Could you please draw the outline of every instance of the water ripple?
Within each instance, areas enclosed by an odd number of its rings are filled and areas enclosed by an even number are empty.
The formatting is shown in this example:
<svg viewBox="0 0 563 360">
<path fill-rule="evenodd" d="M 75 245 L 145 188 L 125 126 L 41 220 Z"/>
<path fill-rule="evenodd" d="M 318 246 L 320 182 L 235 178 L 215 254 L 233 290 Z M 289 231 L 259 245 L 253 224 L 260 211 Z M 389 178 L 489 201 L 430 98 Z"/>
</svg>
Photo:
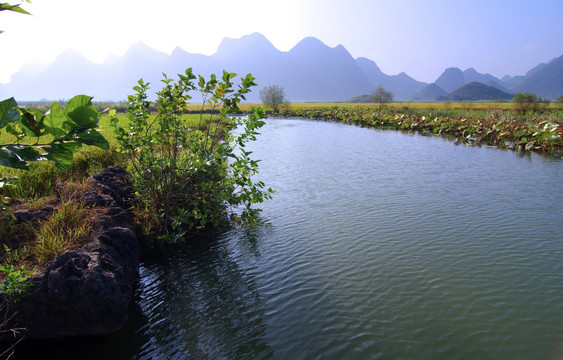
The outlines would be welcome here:
<svg viewBox="0 0 563 360">
<path fill-rule="evenodd" d="M 563 337 L 563 242 L 563 193 L 552 190 L 563 188 L 562 163 L 519 156 L 514 153 L 484 148 L 457 146 L 446 140 L 305 121 L 269 121 L 259 141 L 250 149 L 261 160 L 261 180 L 277 189 L 274 199 L 261 205 L 268 226 L 257 229 L 251 236 L 238 232 L 227 233 L 205 246 L 180 251 L 167 261 L 142 265 L 139 304 L 148 321 L 142 330 L 148 338 L 140 358 L 182 358 L 402 359 L 499 359 L 544 358 L 559 348 Z"/>
</svg>

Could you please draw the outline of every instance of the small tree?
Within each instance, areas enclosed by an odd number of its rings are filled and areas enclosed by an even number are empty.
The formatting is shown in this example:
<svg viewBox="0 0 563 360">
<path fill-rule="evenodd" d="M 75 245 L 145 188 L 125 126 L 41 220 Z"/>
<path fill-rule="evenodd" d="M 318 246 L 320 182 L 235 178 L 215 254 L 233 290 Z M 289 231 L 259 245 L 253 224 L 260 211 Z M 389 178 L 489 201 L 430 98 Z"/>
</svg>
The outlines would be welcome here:
<svg viewBox="0 0 563 360">
<path fill-rule="evenodd" d="M 513 98 L 514 110 L 523 114 L 529 111 L 537 112 L 544 111 L 548 108 L 550 103 L 550 99 L 543 99 L 535 94 L 528 92 L 522 93 L 516 93 Z"/>
<path fill-rule="evenodd" d="M 376 90 L 372 92 L 372 98 L 374 102 L 379 104 L 379 108 L 378 117 L 381 113 L 381 111 L 383 107 L 383 105 L 389 103 L 393 101 L 394 96 L 392 92 L 386 90 L 380 85 Z"/>
<path fill-rule="evenodd" d="M 116 115 L 116 110 L 110 110 L 110 122 L 115 132 L 119 150 L 130 159 L 132 185 L 138 197 L 136 206 L 138 218 L 143 220 L 141 227 L 145 235 L 154 235 L 169 242 L 185 241 L 185 235 L 206 228 L 216 228 L 227 223 L 227 213 L 231 209 L 231 220 L 242 225 L 254 225 L 258 220 L 257 214 L 260 210 L 250 206 L 270 198 L 273 189 L 264 189 L 264 182 L 254 182 L 252 178 L 258 171 L 258 163 L 250 157 L 251 152 L 246 150 L 245 145 L 255 139 L 266 115 L 259 107 L 246 117 L 242 118 L 231 116 L 240 111 L 239 104 L 256 84 L 251 73 L 242 78 L 236 91 L 234 81 L 236 74 L 223 71 L 222 78 L 212 74 L 208 80 L 195 75 L 189 67 L 176 81 L 163 75 L 164 87 L 156 93 L 158 108 L 156 116 L 151 111 L 151 103 L 148 99 L 149 85 L 141 79 L 134 88 L 136 94 L 128 96 L 127 121 L 123 122 Z M 205 104 L 213 110 L 219 110 L 219 114 L 199 114 L 199 129 L 193 129 L 187 125 L 183 113 L 188 110 L 188 102 L 193 92 L 202 95 Z M 240 129 L 236 134 L 230 132 L 234 125 Z"/>
<path fill-rule="evenodd" d="M 272 86 L 267 86 L 260 90 L 259 96 L 263 105 L 267 107 L 272 108 L 275 113 L 277 113 L 281 107 L 286 107 L 289 103 L 285 96 L 285 92 L 282 86 L 275 85 L 270 85 Z"/>
</svg>

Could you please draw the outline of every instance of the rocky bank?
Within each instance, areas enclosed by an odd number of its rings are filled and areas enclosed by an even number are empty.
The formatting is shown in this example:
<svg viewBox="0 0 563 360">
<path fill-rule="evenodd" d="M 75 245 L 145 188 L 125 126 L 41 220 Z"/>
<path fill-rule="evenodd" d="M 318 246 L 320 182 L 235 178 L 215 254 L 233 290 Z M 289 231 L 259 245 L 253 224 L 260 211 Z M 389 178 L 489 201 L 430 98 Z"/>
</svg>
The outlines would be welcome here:
<svg viewBox="0 0 563 360">
<path fill-rule="evenodd" d="M 105 213 L 96 225 L 96 235 L 81 248 L 65 252 L 47 264 L 43 270 L 31 279 L 33 286 L 28 289 L 29 295 L 12 306 L 15 311 L 14 324 L 25 329 L 22 333 L 27 338 L 55 338 L 69 336 L 98 335 L 112 332 L 121 328 L 127 319 L 127 308 L 133 293 L 139 265 L 139 244 L 130 224 L 129 213 L 131 193 L 127 183 L 127 172 L 119 167 L 110 167 L 88 179 L 87 184 L 88 191 L 82 194 L 77 201 L 81 201 L 88 207 L 106 207 Z M 49 210 L 40 210 L 35 215 L 25 211 L 14 214 L 20 221 L 29 220 L 36 216 L 49 216 Z"/>
</svg>

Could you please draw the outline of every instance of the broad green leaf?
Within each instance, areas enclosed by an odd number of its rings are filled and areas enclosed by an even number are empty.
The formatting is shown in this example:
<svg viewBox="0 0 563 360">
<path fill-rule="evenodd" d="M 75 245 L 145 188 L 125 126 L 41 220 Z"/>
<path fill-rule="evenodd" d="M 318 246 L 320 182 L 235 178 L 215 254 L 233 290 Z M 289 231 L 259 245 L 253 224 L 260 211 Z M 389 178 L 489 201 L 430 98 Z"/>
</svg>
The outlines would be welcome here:
<svg viewBox="0 0 563 360">
<path fill-rule="evenodd" d="M 99 132 L 94 129 L 89 129 L 79 132 L 74 135 L 74 140 L 83 144 L 95 146 L 100 148 L 104 150 L 109 150 L 109 143 Z"/>
<path fill-rule="evenodd" d="M 4 127 L 11 122 L 19 120 L 20 116 L 17 103 L 14 98 L 10 98 L 0 102 L 0 128 Z"/>
<path fill-rule="evenodd" d="M 12 152 L 18 156 L 21 160 L 28 161 L 34 161 L 41 160 L 41 156 L 39 152 L 33 147 L 28 145 L 11 145 L 4 147 L 8 150 Z"/>
<path fill-rule="evenodd" d="M 73 153 L 79 150 L 82 144 L 78 143 L 64 143 L 62 144 L 50 144 L 43 147 L 43 149 L 46 153 L 46 158 L 55 162 L 55 166 L 57 170 L 62 171 L 66 169 L 72 165 L 73 161 Z"/>
<path fill-rule="evenodd" d="M 70 120 L 65 113 L 58 103 L 54 102 L 50 106 L 50 110 L 49 114 L 45 117 L 44 122 L 45 128 L 47 133 L 52 135 L 56 138 L 64 137 L 68 132 L 72 128 L 76 125 Z"/>
<path fill-rule="evenodd" d="M 5 147 L 0 149 L 0 165 L 13 168 L 24 169 L 28 169 L 28 163 L 20 158 L 16 153 Z"/>
<path fill-rule="evenodd" d="M 40 136 L 43 125 L 42 121 L 44 116 L 45 115 L 38 110 L 29 108 L 31 109 L 22 109 L 22 115 L 20 123 L 24 131 L 27 136 L 33 136 L 38 137 Z"/>
<path fill-rule="evenodd" d="M 92 97 L 84 95 L 77 95 L 72 98 L 65 106 L 64 112 L 69 116 L 78 127 L 87 128 L 93 128 L 97 126 L 99 114 L 91 102 Z"/>
<path fill-rule="evenodd" d="M 5 127 L 7 133 L 12 135 L 18 138 L 18 139 L 21 138 L 22 135 L 20 131 L 19 130 L 19 125 L 18 127 L 15 123 L 13 127 L 11 124 L 9 124 Z"/>
</svg>

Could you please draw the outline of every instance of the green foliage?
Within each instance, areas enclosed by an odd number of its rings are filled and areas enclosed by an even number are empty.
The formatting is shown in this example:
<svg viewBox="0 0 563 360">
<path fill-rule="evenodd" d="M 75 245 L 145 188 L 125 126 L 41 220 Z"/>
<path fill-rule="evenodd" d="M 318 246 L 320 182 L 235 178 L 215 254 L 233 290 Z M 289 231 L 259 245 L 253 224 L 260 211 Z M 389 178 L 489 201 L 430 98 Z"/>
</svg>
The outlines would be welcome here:
<svg viewBox="0 0 563 360">
<path fill-rule="evenodd" d="M 100 114 L 91 103 L 91 96 L 79 95 L 72 98 L 63 109 L 57 102 L 51 104 L 49 112 L 45 114 L 36 109 L 19 107 L 13 97 L 0 102 L 0 134 L 4 132 L 11 137 L 11 141 L 0 145 L 0 165 L 22 169 L 28 169 L 30 161 L 53 160 L 58 170 L 63 170 L 72 165 L 73 153 L 77 152 L 83 144 L 95 146 L 107 150 L 109 145 L 106 139 L 96 130 Z"/>
<path fill-rule="evenodd" d="M 0 265 L 0 271 L 4 278 L 3 282 L 0 285 L 0 294 L 5 294 L 10 302 L 16 302 L 28 295 L 27 288 L 29 288 L 32 284 L 27 281 L 32 274 L 31 270 L 26 269 L 23 265 L 17 267 L 13 265 Z"/>
<path fill-rule="evenodd" d="M 563 104 L 563 95 L 561 95 L 557 97 L 557 102 L 561 104 Z"/>
<path fill-rule="evenodd" d="M 276 114 L 281 108 L 285 108 L 290 104 L 286 98 L 284 89 L 280 86 L 276 85 L 270 85 L 272 86 L 267 86 L 260 90 L 259 96 L 263 105 L 272 109 Z"/>
<path fill-rule="evenodd" d="M 263 124 L 264 112 L 257 109 L 246 118 L 228 119 L 228 115 L 239 111 L 238 104 L 255 84 L 251 74 L 243 78 L 235 91 L 233 81 L 236 74 L 224 71 L 221 80 L 213 74 L 207 82 L 202 76 L 195 77 L 190 67 L 176 82 L 164 76 L 164 86 L 157 94 L 158 113 L 154 116 L 149 113 L 151 105 L 147 93 L 149 86 L 141 80 L 134 88 L 135 94 L 128 97 L 130 104 L 127 110 L 128 121 L 124 124 L 119 121 L 114 111 L 110 112 L 110 120 L 115 132 L 119 150 L 130 159 L 134 189 L 139 200 L 137 204 L 138 220 L 146 234 L 154 235 L 159 234 L 170 242 L 183 241 L 188 233 L 206 228 L 220 226 L 226 222 L 227 207 L 243 207 L 241 215 L 232 214 L 231 218 L 245 224 L 251 224 L 256 221 L 256 212 L 250 205 L 268 198 L 271 190 L 264 190 L 264 183 L 253 183 L 251 177 L 258 171 L 257 163 L 244 148 L 247 142 L 255 139 L 259 129 Z M 203 100 L 202 108 L 214 110 L 207 114 L 200 113 L 198 126 L 190 126 L 183 115 L 193 92 L 199 92 Z M 236 135 L 228 131 L 228 127 L 241 127 Z"/>
<path fill-rule="evenodd" d="M 550 99 L 543 99 L 535 94 L 527 92 L 514 94 L 513 101 L 515 111 L 519 112 L 523 114 L 529 111 L 536 112 L 542 112 L 548 109 L 550 103 Z"/>
</svg>

